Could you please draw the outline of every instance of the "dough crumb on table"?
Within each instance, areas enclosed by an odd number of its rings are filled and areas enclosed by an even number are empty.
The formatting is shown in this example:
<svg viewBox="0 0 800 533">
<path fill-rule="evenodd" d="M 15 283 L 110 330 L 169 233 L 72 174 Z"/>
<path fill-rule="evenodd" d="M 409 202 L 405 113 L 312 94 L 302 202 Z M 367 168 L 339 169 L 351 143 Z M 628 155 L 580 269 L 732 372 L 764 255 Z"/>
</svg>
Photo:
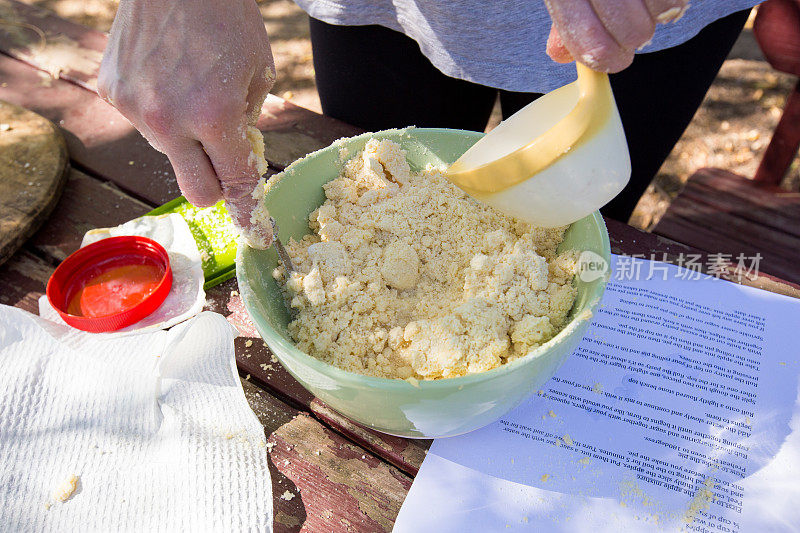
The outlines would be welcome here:
<svg viewBox="0 0 800 533">
<path fill-rule="evenodd" d="M 280 265 L 273 274 L 282 283 L 292 307 L 298 310 L 288 329 L 300 349 L 321 360 L 346 370 L 373 376 L 411 380 L 455 377 L 488 370 L 522 357 L 550 339 L 565 326 L 577 293 L 573 284 L 578 252 L 555 253 L 567 228 L 537 228 L 507 216 L 475 200 L 449 182 L 439 168 L 431 167 L 413 173 L 399 144 L 389 140 L 370 139 L 363 150 L 346 162 L 340 176 L 324 185 L 326 202 L 308 216 L 311 233 L 299 241 L 290 240 L 286 247 L 296 270 L 287 274 Z"/>
<path fill-rule="evenodd" d="M 53 499 L 62 502 L 67 501 L 77 489 L 79 480 L 79 476 L 72 474 L 58 485 L 53 492 Z"/>
</svg>

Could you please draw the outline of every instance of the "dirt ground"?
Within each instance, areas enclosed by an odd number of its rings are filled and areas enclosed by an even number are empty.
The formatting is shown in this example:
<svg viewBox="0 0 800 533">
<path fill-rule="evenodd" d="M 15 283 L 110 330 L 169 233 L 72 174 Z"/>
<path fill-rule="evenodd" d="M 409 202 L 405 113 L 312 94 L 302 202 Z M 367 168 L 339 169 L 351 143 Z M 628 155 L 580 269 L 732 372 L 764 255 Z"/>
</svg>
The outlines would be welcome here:
<svg viewBox="0 0 800 533">
<path fill-rule="evenodd" d="M 792 77 L 773 71 L 761 55 L 748 24 L 721 70 L 696 116 L 640 201 L 630 221 L 632 225 L 647 230 L 654 226 L 690 175 L 697 169 L 708 166 L 723 168 L 752 178 L 778 119 L 787 96 L 794 84 Z M 279 78 L 272 92 L 297 104 L 319 112 L 320 106 L 316 91 L 306 15 L 291 0 L 258 0 L 259 6 L 270 36 Z M 104 31 L 110 27 L 119 0 L 22 0 L 53 10 L 61 16 Z M 783 182 L 785 188 L 796 191 L 800 190 L 800 156 L 794 162 Z"/>
</svg>

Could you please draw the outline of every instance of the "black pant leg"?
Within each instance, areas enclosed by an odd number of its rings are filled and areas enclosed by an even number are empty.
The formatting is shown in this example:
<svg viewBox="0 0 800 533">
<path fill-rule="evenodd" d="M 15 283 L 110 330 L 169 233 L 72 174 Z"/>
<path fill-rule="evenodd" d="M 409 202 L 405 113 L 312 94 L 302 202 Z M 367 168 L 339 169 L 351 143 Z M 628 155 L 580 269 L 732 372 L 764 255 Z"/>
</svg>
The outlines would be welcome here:
<svg viewBox="0 0 800 533">
<path fill-rule="evenodd" d="M 310 32 L 317 86 L 324 114 L 371 131 L 412 125 L 420 127 L 442 127 L 484 131 L 497 93 L 496 89 L 449 77 L 439 72 L 421 52 L 416 42 L 402 34 L 381 26 L 336 26 L 310 18 Z"/>
<path fill-rule="evenodd" d="M 703 29 L 697 36 L 678 46 L 657 52 L 637 55 L 629 68 L 610 77 L 628 143 L 631 159 L 632 173 L 630 182 L 622 192 L 601 210 L 604 215 L 626 223 L 638 201 L 691 121 L 739 34 L 750 13 L 747 9 L 718 20 Z"/>
<path fill-rule="evenodd" d="M 542 95 L 538 93 L 532 93 L 516 92 L 501 90 L 500 93 L 500 103 L 503 120 L 509 117 L 536 99 Z"/>
</svg>

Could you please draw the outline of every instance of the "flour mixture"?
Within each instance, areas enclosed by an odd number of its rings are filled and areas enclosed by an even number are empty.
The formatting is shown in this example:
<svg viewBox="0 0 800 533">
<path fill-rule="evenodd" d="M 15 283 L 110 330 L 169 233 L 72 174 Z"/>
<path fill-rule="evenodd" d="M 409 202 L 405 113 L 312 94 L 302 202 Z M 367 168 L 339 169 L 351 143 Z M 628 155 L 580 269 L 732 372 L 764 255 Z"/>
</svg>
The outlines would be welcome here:
<svg viewBox="0 0 800 533">
<path fill-rule="evenodd" d="M 555 253 L 567 228 L 541 229 L 514 220 L 469 197 L 445 178 L 440 169 L 429 167 L 420 173 L 412 172 L 398 143 L 372 138 L 363 150 L 347 162 L 340 176 L 324 186 L 327 201 L 308 217 L 313 233 L 286 246 L 297 271 L 287 274 L 281 266 L 273 274 L 284 286 L 296 314 L 288 328 L 299 349 L 342 369 L 373 376 L 407 379 L 433 379 L 453 377 L 489 370 L 525 355 L 554 336 L 564 326 L 577 294 L 572 282 L 576 268 L 576 252 Z"/>
</svg>

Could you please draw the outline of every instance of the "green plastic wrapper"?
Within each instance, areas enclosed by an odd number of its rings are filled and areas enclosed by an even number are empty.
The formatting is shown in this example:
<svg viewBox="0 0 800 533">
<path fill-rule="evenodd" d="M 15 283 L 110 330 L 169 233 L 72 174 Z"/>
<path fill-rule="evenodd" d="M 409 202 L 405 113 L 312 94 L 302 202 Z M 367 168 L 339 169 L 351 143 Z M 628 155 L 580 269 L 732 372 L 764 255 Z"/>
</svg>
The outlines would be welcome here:
<svg viewBox="0 0 800 533">
<path fill-rule="evenodd" d="M 152 216 L 174 213 L 181 215 L 187 223 L 194 237 L 202 258 L 202 266 L 205 278 L 204 289 L 208 289 L 229 279 L 235 275 L 235 263 L 238 235 L 223 200 L 211 207 L 201 208 L 193 206 L 182 195 L 146 214 Z"/>
</svg>

